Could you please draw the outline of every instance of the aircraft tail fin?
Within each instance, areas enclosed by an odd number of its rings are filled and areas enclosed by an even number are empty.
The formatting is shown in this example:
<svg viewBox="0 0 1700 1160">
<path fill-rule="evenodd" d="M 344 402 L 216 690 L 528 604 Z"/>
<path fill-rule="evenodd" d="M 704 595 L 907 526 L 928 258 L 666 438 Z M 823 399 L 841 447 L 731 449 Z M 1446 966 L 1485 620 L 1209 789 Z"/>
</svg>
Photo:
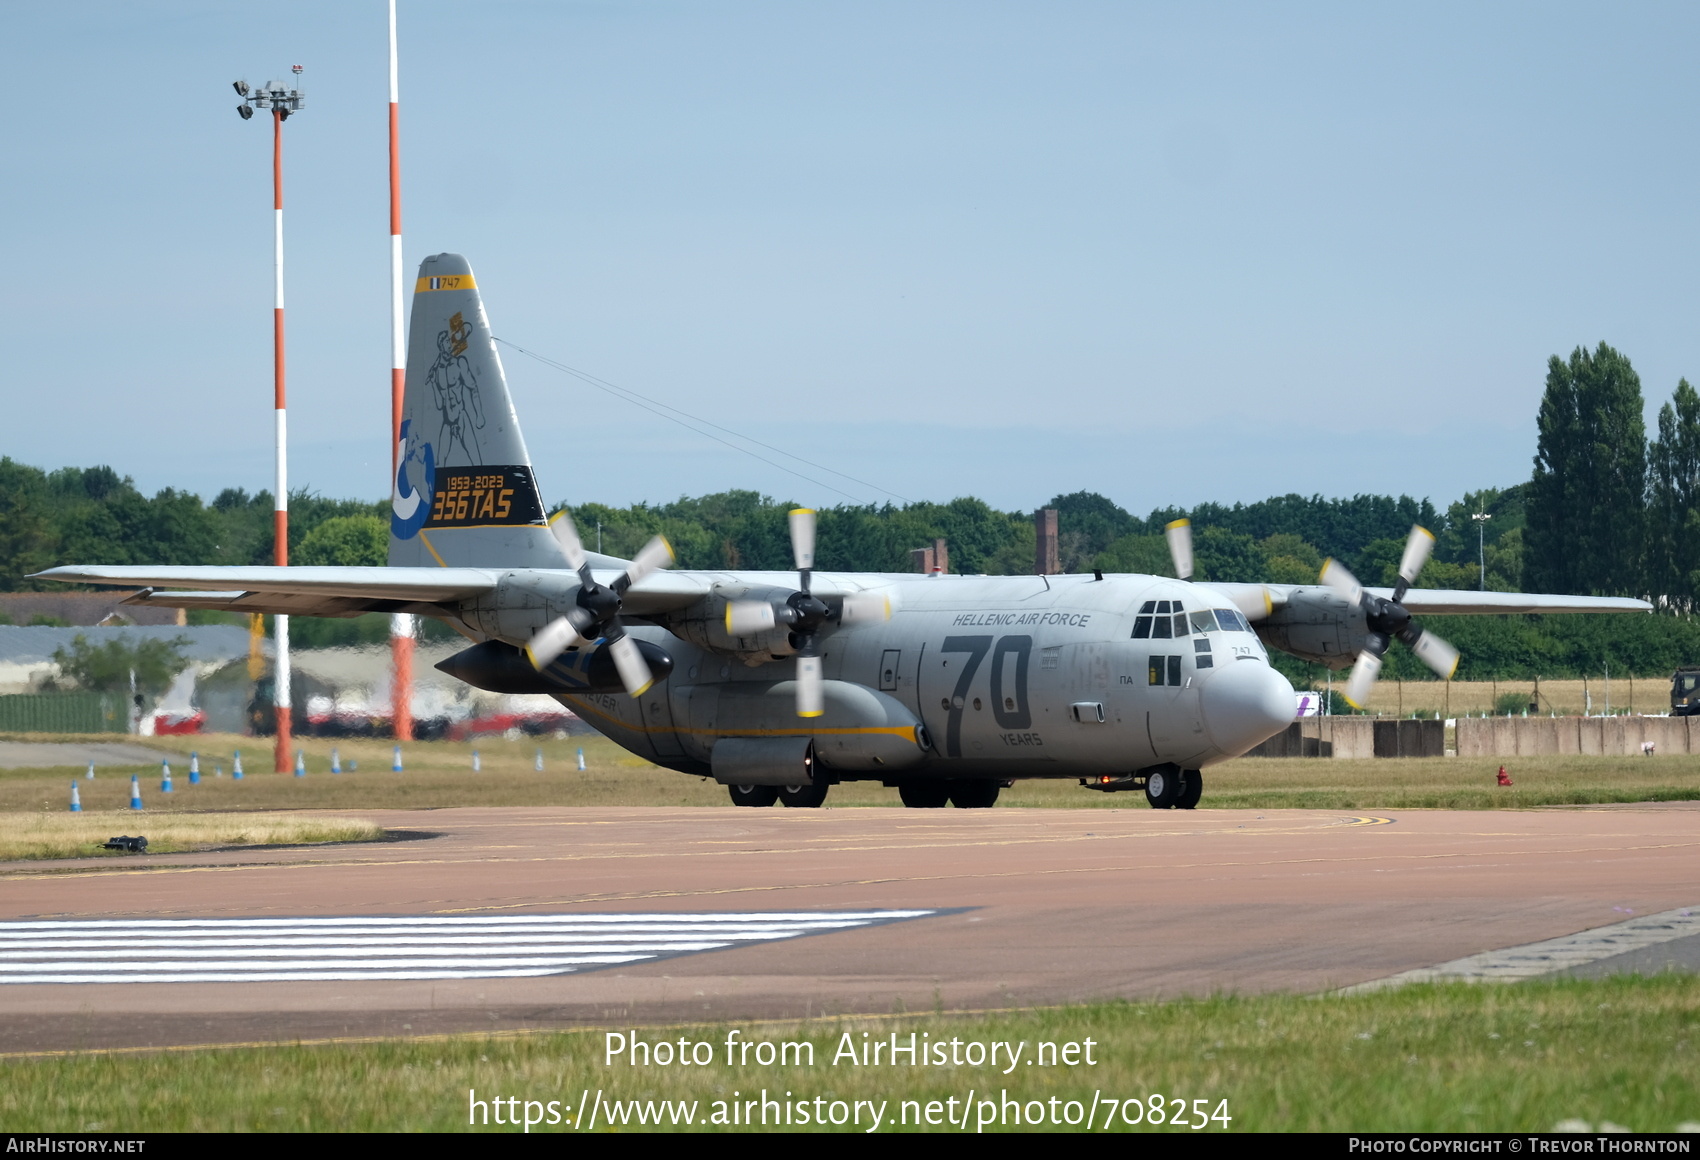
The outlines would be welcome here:
<svg viewBox="0 0 1700 1160">
<path fill-rule="evenodd" d="M 471 265 L 461 255 L 445 253 L 425 258 L 420 267 L 412 304 L 403 414 L 392 497 L 389 565 L 417 567 L 567 567 L 564 554 L 552 535 Z"/>
</svg>

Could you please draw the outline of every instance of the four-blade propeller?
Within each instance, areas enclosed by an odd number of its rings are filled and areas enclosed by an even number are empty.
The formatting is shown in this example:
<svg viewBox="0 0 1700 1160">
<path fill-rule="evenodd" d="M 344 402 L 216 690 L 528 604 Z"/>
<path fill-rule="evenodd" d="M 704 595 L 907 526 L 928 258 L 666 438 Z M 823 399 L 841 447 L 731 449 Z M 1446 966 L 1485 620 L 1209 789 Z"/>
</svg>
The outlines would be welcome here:
<svg viewBox="0 0 1700 1160">
<path fill-rule="evenodd" d="M 800 507 L 789 512 L 789 529 L 801 589 L 778 606 L 768 601 L 733 601 L 726 608 L 726 629 L 731 636 L 746 636 L 768 631 L 782 624 L 789 627 L 797 657 L 796 688 L 796 710 L 799 717 L 814 717 L 824 714 L 824 687 L 821 667 L 820 630 L 832 620 L 843 623 L 890 618 L 890 598 L 879 594 L 847 594 L 835 608 L 811 593 L 811 578 L 814 562 L 816 511 Z"/>
<path fill-rule="evenodd" d="M 581 582 L 576 606 L 535 633 L 525 649 L 533 665 L 541 671 L 577 641 L 605 641 L 626 691 L 636 698 L 653 684 L 652 675 L 635 642 L 628 636 L 619 617 L 624 593 L 633 585 L 658 568 L 670 567 L 674 561 L 674 553 L 664 537 L 654 537 L 639 551 L 624 573 L 607 586 L 597 584 L 570 515 L 564 509 L 551 522 L 551 530 Z"/>
<path fill-rule="evenodd" d="M 1355 708 L 1361 708 L 1367 701 L 1382 666 L 1382 660 L 1394 637 L 1400 640 L 1445 681 L 1451 679 L 1461 656 L 1453 646 L 1420 626 L 1401 602 L 1429 557 L 1435 537 L 1421 526 L 1413 526 L 1399 567 L 1397 584 L 1390 599 L 1370 595 L 1344 566 L 1331 558 L 1324 563 L 1320 578 L 1340 599 L 1362 608 L 1370 632 L 1354 666 L 1343 697 Z"/>
</svg>

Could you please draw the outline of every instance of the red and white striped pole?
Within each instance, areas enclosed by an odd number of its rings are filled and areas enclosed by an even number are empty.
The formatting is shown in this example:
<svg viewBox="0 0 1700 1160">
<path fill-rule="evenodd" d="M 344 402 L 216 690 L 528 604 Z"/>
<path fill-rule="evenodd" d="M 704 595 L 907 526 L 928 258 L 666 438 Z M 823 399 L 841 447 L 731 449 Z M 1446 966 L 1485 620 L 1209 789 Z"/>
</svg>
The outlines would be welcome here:
<svg viewBox="0 0 1700 1160">
<path fill-rule="evenodd" d="M 400 195 L 398 57 L 395 0 L 389 0 L 389 104 L 388 108 L 391 272 L 391 339 L 392 357 L 391 378 L 392 428 L 390 440 L 392 463 L 390 475 L 392 495 L 400 465 L 400 431 L 404 409 L 406 352 L 403 307 L 403 276 Z M 411 695 L 415 624 L 412 614 L 392 613 L 391 634 L 393 670 L 392 711 L 395 739 L 399 742 L 412 740 Z"/>
<path fill-rule="evenodd" d="M 279 566 L 288 565 L 287 444 L 285 374 L 283 204 L 281 128 L 286 111 L 276 107 L 272 111 L 274 126 L 273 168 L 274 172 L 274 392 L 275 422 L 274 563 Z M 276 718 L 275 770 L 280 773 L 292 772 L 291 706 L 288 616 L 280 613 L 274 617 L 275 632 L 274 699 Z"/>
</svg>

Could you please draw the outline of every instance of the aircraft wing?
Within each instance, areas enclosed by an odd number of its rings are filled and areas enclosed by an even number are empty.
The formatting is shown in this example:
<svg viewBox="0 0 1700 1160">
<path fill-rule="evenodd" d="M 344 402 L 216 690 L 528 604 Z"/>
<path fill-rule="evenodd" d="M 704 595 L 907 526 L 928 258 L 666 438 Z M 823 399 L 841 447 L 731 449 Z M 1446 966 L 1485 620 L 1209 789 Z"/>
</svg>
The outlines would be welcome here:
<svg viewBox="0 0 1700 1160">
<path fill-rule="evenodd" d="M 448 605 L 495 590 L 508 569 L 386 567 L 167 566 L 63 566 L 35 574 L 42 579 L 143 588 L 125 603 L 154 606 L 345 618 L 368 612 L 431 612 L 436 605 Z M 628 590 L 623 601 L 625 610 L 635 616 L 653 615 L 687 606 L 709 592 L 710 580 L 685 573 L 656 571 Z M 610 585 L 621 572 L 597 570 L 597 582 Z M 560 573 L 569 584 L 577 585 L 577 577 Z"/>
<path fill-rule="evenodd" d="M 1401 604 L 1411 613 L 1421 615 L 1496 615 L 1534 613 L 1600 613 L 1651 612 L 1654 606 L 1643 599 L 1493 592 L 1469 590 L 1430 590 L 1413 588 L 1408 590 Z M 1286 605 L 1294 592 L 1310 590 L 1328 592 L 1325 586 L 1272 584 L 1212 583 L 1199 585 L 1223 593 L 1254 623 Z M 1391 600 L 1393 590 L 1389 588 L 1365 588 L 1370 595 Z"/>
<path fill-rule="evenodd" d="M 482 594 L 496 588 L 500 573 L 485 569 L 452 568 L 220 566 L 62 566 L 35 575 L 43 579 L 144 588 L 125 603 L 159 606 L 298 615 L 344 617 L 369 612 L 409 611 Z M 189 591 L 156 591 L 163 587 Z"/>
</svg>

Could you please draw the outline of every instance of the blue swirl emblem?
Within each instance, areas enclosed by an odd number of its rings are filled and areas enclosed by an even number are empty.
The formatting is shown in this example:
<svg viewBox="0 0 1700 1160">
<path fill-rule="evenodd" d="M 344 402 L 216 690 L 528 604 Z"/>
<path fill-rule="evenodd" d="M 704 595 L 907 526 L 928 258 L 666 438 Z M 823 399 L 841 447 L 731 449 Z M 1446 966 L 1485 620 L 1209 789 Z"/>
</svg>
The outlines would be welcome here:
<svg viewBox="0 0 1700 1160">
<path fill-rule="evenodd" d="M 392 497 L 392 537 L 401 540 L 412 539 L 419 533 L 430 515 L 435 472 L 434 453 L 430 443 L 421 441 L 410 449 L 409 431 L 412 420 L 404 420 L 401 426 L 396 458 L 398 465 Z M 417 490 L 409 481 L 409 464 L 417 464 L 421 485 Z"/>
</svg>

